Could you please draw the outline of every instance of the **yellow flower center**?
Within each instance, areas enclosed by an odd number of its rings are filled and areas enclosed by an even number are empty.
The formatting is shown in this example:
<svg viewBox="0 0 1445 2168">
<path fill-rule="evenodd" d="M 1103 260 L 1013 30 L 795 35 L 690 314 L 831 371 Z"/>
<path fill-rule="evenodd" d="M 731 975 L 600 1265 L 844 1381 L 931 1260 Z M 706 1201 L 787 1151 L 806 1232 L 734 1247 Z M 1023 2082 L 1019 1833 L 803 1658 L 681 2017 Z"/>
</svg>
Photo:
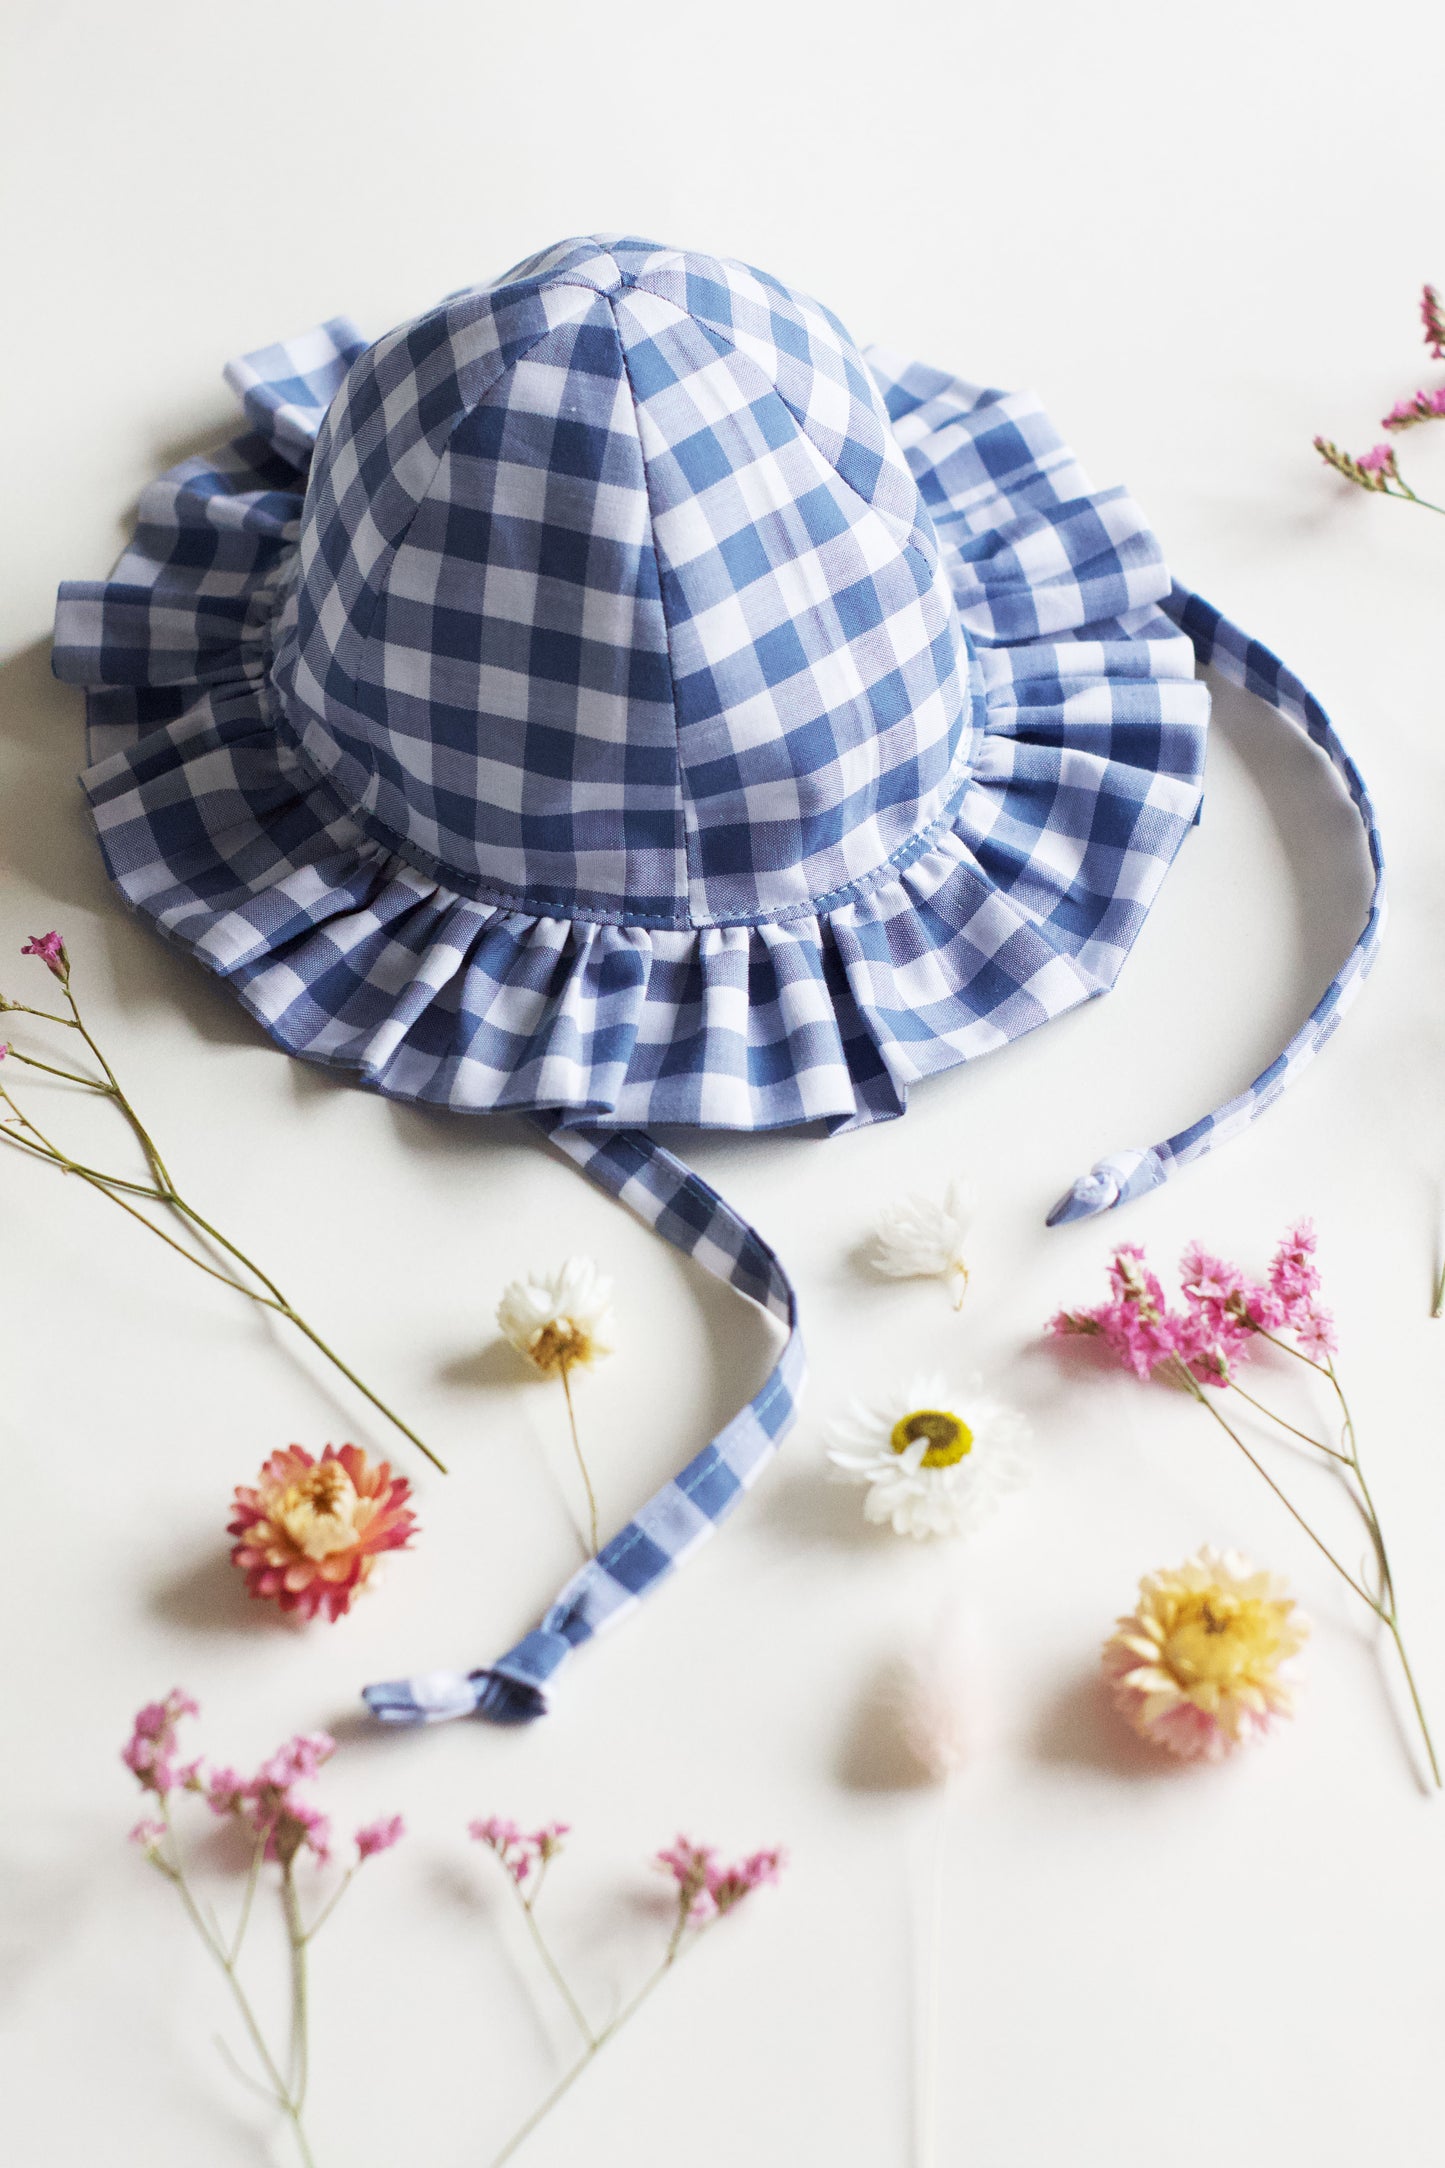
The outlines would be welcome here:
<svg viewBox="0 0 1445 2168">
<path fill-rule="evenodd" d="M 590 1364 L 594 1353 L 594 1344 L 585 1329 L 574 1320 L 565 1317 L 555 1319 L 539 1331 L 529 1344 L 528 1355 L 539 1370 L 548 1373 L 566 1366 Z"/>
<path fill-rule="evenodd" d="M 935 1469 L 955 1464 L 971 1451 L 975 1436 L 967 1424 L 950 1412 L 925 1409 L 906 1414 L 893 1427 L 890 1439 L 892 1450 L 900 1455 L 921 1438 L 928 1441 L 921 1465 Z"/>
<path fill-rule="evenodd" d="M 1161 1647 L 1161 1663 L 1185 1689 L 1204 1684 L 1230 1689 L 1269 1675 L 1280 1660 L 1283 1624 L 1289 1605 L 1256 1597 L 1241 1597 L 1219 1588 L 1187 1593 L 1179 1599 Z"/>
<path fill-rule="evenodd" d="M 357 1535 L 356 1517 L 360 1500 L 344 1468 L 335 1461 L 318 1463 L 286 1487 L 269 1516 L 302 1554 L 316 1562 L 354 1545 Z"/>
</svg>

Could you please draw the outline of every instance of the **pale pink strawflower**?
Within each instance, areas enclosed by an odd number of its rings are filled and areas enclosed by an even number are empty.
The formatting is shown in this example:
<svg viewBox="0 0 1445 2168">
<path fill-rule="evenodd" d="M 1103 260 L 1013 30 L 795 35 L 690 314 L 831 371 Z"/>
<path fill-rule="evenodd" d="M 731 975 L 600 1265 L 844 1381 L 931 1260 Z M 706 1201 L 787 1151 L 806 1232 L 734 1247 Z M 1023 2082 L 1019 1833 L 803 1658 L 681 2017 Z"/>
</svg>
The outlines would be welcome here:
<svg viewBox="0 0 1445 2168">
<path fill-rule="evenodd" d="M 405 1836 L 405 1824 L 402 1815 L 379 1818 L 357 1830 L 354 1838 L 359 1862 L 378 1856 L 395 1846 Z"/>
<path fill-rule="evenodd" d="M 1217 1761 L 1244 1744 L 1261 1740 L 1294 1710 L 1294 1661 L 1308 1636 L 1309 1624 L 1277 1578 L 1257 1572 L 1235 1553 L 1219 1554 L 1206 1547 L 1177 1569 L 1144 1577 L 1134 1612 L 1119 1620 L 1103 1651 L 1103 1665 L 1117 1708 L 1140 1736 L 1180 1758 Z"/>
</svg>

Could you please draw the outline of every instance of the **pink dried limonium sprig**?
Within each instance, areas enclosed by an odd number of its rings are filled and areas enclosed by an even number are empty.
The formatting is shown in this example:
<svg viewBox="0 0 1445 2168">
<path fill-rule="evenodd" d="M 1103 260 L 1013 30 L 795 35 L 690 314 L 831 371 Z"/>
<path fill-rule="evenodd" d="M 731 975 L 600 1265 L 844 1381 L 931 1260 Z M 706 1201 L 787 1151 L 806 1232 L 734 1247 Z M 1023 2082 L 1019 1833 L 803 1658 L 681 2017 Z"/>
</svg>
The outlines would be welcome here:
<svg viewBox="0 0 1445 2168">
<path fill-rule="evenodd" d="M 667 1942 L 658 1964 L 614 2018 L 599 2026 L 591 2021 L 544 1934 L 537 1917 L 537 1905 L 548 1868 L 561 1852 L 571 1825 L 553 1821 L 528 1832 L 513 1820 L 491 1816 L 471 1822 L 468 1833 L 497 1858 L 517 1899 L 534 1947 L 581 2038 L 581 2054 L 559 2083 L 492 2160 L 489 2168 L 504 2168 L 604 2047 L 612 2040 L 677 1963 L 719 1921 L 738 1908 L 755 1890 L 778 1883 L 786 1857 L 778 1848 L 757 1851 L 731 1863 L 720 1860 L 716 1848 L 681 1835 L 656 1855 L 654 1863 L 674 1883 L 675 1907 Z"/>
<path fill-rule="evenodd" d="M 428 1446 L 335 1352 L 254 1260 L 206 1219 L 179 1191 L 159 1150 L 82 1015 L 73 987 L 71 958 L 61 934 L 55 931 L 30 937 L 20 952 L 41 962 L 59 984 L 64 1005 L 61 1009 L 41 1008 L 0 995 L 0 1011 L 73 1034 L 93 1062 L 93 1071 L 47 1060 L 9 1043 L 0 1047 L 0 1055 L 36 1075 L 78 1088 L 110 1103 L 121 1116 L 141 1156 L 145 1176 L 116 1173 L 79 1160 L 58 1145 L 18 1103 L 9 1080 L 0 1085 L 0 1141 L 74 1177 L 124 1211 L 200 1271 L 294 1326 L 373 1406 L 441 1470 L 445 1467 Z M 151 1213 L 158 1207 L 177 1231 L 173 1233 Z"/>
<path fill-rule="evenodd" d="M 319 1460 L 298 1444 L 276 1452 L 264 1464 L 255 1486 L 237 1487 L 227 1532 L 237 1539 L 230 1556 L 245 1577 L 250 1594 L 312 1620 L 320 1614 L 333 1622 L 346 1614 L 386 1552 L 407 1548 L 416 1529 L 409 1483 L 352 1444 L 327 1446 Z"/>
<path fill-rule="evenodd" d="M 1117 1362 L 1141 1379 L 1155 1378 L 1188 1392 L 1205 1409 L 1260 1474 L 1322 1556 L 1385 1626 L 1397 1650 L 1436 1787 L 1441 1785 L 1440 1766 L 1403 1638 L 1394 1581 L 1379 1518 L 1362 1465 L 1356 1428 L 1334 1361 L 1337 1339 L 1333 1317 L 1322 1301 L 1313 1223 L 1306 1218 L 1287 1231 L 1263 1275 L 1252 1275 L 1192 1242 L 1180 1263 L 1180 1304 L 1172 1306 L 1138 1246 L 1120 1245 L 1109 1264 L 1110 1298 L 1094 1307 L 1059 1312 L 1046 1329 L 1056 1337 L 1088 1336 L 1099 1340 Z M 1369 1532 L 1374 1558 L 1373 1586 L 1347 1569 L 1221 1410 L 1226 1391 L 1297 1442 L 1322 1454 L 1340 1479 Z M 1334 1398 L 1340 1424 L 1339 1443 L 1317 1436 L 1269 1408 L 1239 1382 L 1239 1375 L 1266 1345 L 1283 1352 L 1325 1382 Z"/>
<path fill-rule="evenodd" d="M 302 1733 L 285 1742 L 248 1778 L 229 1767 L 179 1759 L 178 1726 L 200 1713 L 194 1700 L 179 1689 L 139 1710 L 121 1758 L 155 1807 L 129 1833 L 151 1864 L 172 1884 L 194 1929 L 228 1981 L 262 2084 L 286 2117 L 305 2168 L 315 2168 L 304 2117 L 308 2085 L 308 1952 L 362 1864 L 398 1844 L 406 1831 L 401 1815 L 382 1816 L 356 1830 L 351 1861 L 329 1889 L 310 1890 L 311 1916 L 306 1919 L 297 1869 L 304 1861 L 317 1873 L 333 1863 L 332 1822 L 306 1790 L 335 1752 L 335 1742 L 325 1733 Z M 196 1894 L 173 1808 L 177 1794 L 191 1794 L 244 1833 L 249 1849 L 249 1864 L 234 1926 L 228 1935 Z M 273 2047 L 240 1974 L 240 1964 L 257 1896 L 270 1865 L 277 1870 L 271 1888 L 278 1903 L 290 1958 L 289 2049 Z"/>
<path fill-rule="evenodd" d="M 1318 434 L 1313 440 L 1315 450 L 1334 471 L 1353 486 L 1372 493 L 1398 498 L 1438 513 L 1445 513 L 1445 508 L 1420 496 L 1401 474 L 1394 445 L 1381 441 L 1364 454 L 1353 455 L 1328 438 Z M 1423 387 L 1395 403 L 1380 423 L 1387 432 L 1396 433 L 1445 416 L 1445 387 Z M 1435 360 L 1445 360 L 1445 318 L 1442 314 L 1440 298 L 1433 286 L 1427 284 L 1422 291 L 1420 311 L 1428 351 Z"/>
</svg>

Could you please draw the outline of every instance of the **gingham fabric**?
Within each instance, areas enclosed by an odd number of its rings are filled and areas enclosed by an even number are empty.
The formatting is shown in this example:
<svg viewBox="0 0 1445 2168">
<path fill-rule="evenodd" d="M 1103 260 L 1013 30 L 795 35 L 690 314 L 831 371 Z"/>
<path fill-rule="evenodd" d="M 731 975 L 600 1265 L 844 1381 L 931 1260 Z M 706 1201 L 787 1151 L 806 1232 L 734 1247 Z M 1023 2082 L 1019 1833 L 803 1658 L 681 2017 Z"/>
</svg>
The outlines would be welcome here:
<svg viewBox="0 0 1445 2168">
<path fill-rule="evenodd" d="M 535 1114 L 598 1180 L 636 1162 L 628 1197 L 774 1309 L 793 1300 L 766 1246 L 641 1134 L 614 1149 L 606 1134 L 662 1122 L 757 1130 L 818 1120 L 834 1131 L 902 1113 L 912 1083 L 1005 1043 L 1112 985 L 1199 805 L 1208 704 L 1194 661 L 1214 659 L 1306 729 L 1342 769 L 1380 859 L 1367 797 L 1320 711 L 1281 667 L 1172 584 L 1142 513 L 1123 490 L 1094 491 L 1035 403 L 854 345 L 831 314 L 754 270 L 630 239 L 563 243 L 369 347 L 345 319 L 231 366 L 248 432 L 223 452 L 185 461 L 144 493 L 136 539 L 108 581 L 65 585 L 56 618 L 55 670 L 87 688 L 92 762 L 83 779 L 112 879 L 135 909 L 229 984 L 280 1045 L 402 1099 Z M 711 1507 L 683 1515 L 669 1489 L 591 1566 L 519 1651 L 440 1699 L 510 1717 L 536 1707 L 553 1660 L 632 1599 L 625 1559 L 663 1566 L 713 1524 Z M 1067 1219 L 1126 1200 L 1254 1117 L 1322 1041 L 1374 954 L 1379 892 L 1354 957 L 1287 1053 L 1235 1103 L 1164 1145 L 1103 1160 L 1056 1208 Z M 801 1355 L 794 1333 L 770 1387 L 708 1452 L 742 1484 L 788 1425 Z M 426 1696 L 382 1689 L 383 1714 L 425 1714 Z"/>
<path fill-rule="evenodd" d="M 432 1722 L 475 1713 L 499 1723 L 527 1722 L 547 1708 L 546 1684 L 574 1648 L 634 1610 L 645 1595 L 712 1533 L 761 1473 L 794 1420 L 804 1380 L 804 1359 L 794 1291 L 774 1252 L 704 1181 L 651 1139 L 636 1132 L 594 1133 L 539 1119 L 563 1151 L 590 1176 L 685 1253 L 765 1308 L 785 1326 L 788 1335 L 774 1369 L 755 1398 L 569 1582 L 537 1628 L 491 1666 L 465 1673 L 442 1671 L 365 1688 L 365 1701 L 378 1718 L 393 1725 Z"/>
</svg>

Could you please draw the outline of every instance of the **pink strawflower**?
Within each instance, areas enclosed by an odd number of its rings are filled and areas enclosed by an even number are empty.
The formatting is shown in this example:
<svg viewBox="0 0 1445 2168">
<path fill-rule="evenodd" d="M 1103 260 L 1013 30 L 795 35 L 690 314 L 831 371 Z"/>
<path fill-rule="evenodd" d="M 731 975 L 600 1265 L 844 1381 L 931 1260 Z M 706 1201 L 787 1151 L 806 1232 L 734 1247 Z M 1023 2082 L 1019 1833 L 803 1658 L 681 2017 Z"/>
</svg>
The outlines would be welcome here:
<svg viewBox="0 0 1445 2168">
<path fill-rule="evenodd" d="M 1383 419 L 1382 426 L 1388 430 L 1400 431 L 1437 418 L 1445 417 L 1445 385 L 1432 390 L 1421 388 L 1408 398 L 1397 402 Z"/>
<path fill-rule="evenodd" d="M 70 968 L 67 952 L 61 935 L 55 930 L 40 936 L 32 936 L 21 948 L 21 955 L 32 955 L 40 959 L 57 979 L 64 983 L 68 980 Z"/>
<path fill-rule="evenodd" d="M 732 1865 L 719 1865 L 715 1847 L 697 1844 L 680 1834 L 673 1845 L 657 1853 L 655 1864 L 672 1876 L 678 1887 L 680 1908 L 687 1923 L 699 1928 L 729 1911 L 756 1888 L 778 1883 L 786 1856 L 781 1849 L 761 1850 Z"/>
<path fill-rule="evenodd" d="M 1427 346 L 1433 358 L 1445 361 L 1445 319 L 1439 294 L 1433 285 L 1426 283 L 1422 290 L 1420 310 Z"/>
<path fill-rule="evenodd" d="M 393 1475 L 388 1462 L 372 1462 L 361 1449 L 349 1443 L 338 1449 L 328 1445 L 318 1460 L 298 1444 L 276 1452 L 265 1463 L 254 1487 L 237 1487 L 228 1533 L 238 1539 L 231 1553 L 253 1596 L 276 1601 L 283 1610 L 336 1620 L 346 1614 L 384 1552 L 407 1548 L 416 1528 L 408 1479 Z"/>
<path fill-rule="evenodd" d="M 376 1856 L 392 1848 L 402 1839 L 405 1833 L 404 1818 L 400 1814 L 379 1818 L 355 1831 L 355 1843 L 359 1862 Z"/>
<path fill-rule="evenodd" d="M 162 1798 L 193 1774 L 197 1765 L 189 1764 L 183 1772 L 176 1760 L 176 1727 L 183 1718 L 199 1715 L 198 1703 L 178 1688 L 162 1701 L 144 1705 L 135 1717 L 131 1736 L 120 1756 L 144 1789 Z"/>
</svg>

